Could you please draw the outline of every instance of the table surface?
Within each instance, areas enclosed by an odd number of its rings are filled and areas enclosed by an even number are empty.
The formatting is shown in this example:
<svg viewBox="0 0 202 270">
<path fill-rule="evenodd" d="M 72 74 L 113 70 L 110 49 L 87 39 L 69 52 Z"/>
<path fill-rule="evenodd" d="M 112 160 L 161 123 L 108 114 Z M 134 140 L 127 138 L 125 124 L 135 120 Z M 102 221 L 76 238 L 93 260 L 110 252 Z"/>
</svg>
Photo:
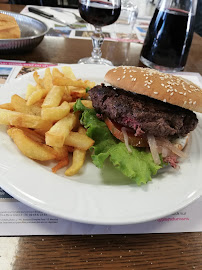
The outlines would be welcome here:
<svg viewBox="0 0 202 270">
<path fill-rule="evenodd" d="M 10 264 L 10 269 L 17 269 L 21 270 L 26 269 L 85 269 L 141 269 L 145 270 L 150 269 L 202 269 L 202 233 L 174 233 L 172 234 L 152 234 L 130 235 L 107 235 L 73 236 L 48 236 L 0 237 L 0 256 L 8 256 L 10 250 L 14 251 L 14 255 Z M 20 54 L 15 54 L 1 55 L 0 58 L 10 60 L 21 60 L 41 62 L 64 63 L 76 63 L 81 58 L 90 55 L 92 47 L 90 40 L 77 40 L 65 38 L 45 37 L 41 44 L 31 52 Z M 142 45 L 134 43 L 122 43 L 105 41 L 102 48 L 103 56 L 111 61 L 116 65 L 140 65 L 139 60 L 139 56 Z M 202 74 L 202 38 L 195 34 L 194 37 L 185 70 L 195 72 Z M 20 12 L 24 6 L 0 4 L 0 9 Z"/>
</svg>

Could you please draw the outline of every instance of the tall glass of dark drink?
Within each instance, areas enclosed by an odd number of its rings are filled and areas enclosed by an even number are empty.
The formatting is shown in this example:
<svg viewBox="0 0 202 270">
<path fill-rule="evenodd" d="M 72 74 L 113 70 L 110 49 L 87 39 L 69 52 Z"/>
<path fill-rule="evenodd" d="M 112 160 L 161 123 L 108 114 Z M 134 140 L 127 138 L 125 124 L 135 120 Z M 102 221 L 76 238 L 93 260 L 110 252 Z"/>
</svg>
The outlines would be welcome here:
<svg viewBox="0 0 202 270">
<path fill-rule="evenodd" d="M 197 4 L 197 0 L 160 0 L 157 6 L 150 24 L 147 32 L 143 47 L 141 52 L 140 61 L 145 65 L 149 67 L 157 69 L 163 71 L 171 72 L 180 71 L 184 69 L 188 55 L 192 40 L 194 28 L 194 22 Z"/>
<path fill-rule="evenodd" d="M 109 60 L 101 58 L 102 53 L 101 52 L 101 46 L 104 40 L 104 36 L 102 32 L 102 27 L 105 26 L 112 24 L 117 20 L 120 14 L 121 8 L 121 0 L 79 0 L 79 4 L 78 6 L 81 17 L 87 22 L 95 26 L 95 31 L 91 38 L 92 38 L 93 47 L 92 56 L 93 57 L 88 57 L 80 59 L 79 63 L 89 64 L 93 64 L 114 65 Z"/>
</svg>

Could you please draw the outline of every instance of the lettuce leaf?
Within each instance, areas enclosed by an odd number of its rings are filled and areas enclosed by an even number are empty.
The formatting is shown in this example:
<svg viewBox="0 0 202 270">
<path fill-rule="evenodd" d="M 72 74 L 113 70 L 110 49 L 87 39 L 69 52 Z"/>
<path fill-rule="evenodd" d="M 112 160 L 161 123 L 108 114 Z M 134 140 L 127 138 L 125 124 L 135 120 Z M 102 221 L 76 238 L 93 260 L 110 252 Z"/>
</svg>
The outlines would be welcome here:
<svg viewBox="0 0 202 270">
<path fill-rule="evenodd" d="M 81 100 L 77 100 L 76 104 L 74 106 L 74 111 L 81 111 L 82 113 L 80 121 L 83 126 L 87 129 L 87 135 L 92 138 L 95 142 L 93 146 L 91 147 L 92 155 L 91 155 L 93 163 L 99 168 L 103 168 L 105 161 L 108 157 L 115 167 L 128 177 L 134 182 L 139 185 L 144 184 L 151 180 L 152 175 L 155 175 L 159 169 L 163 167 L 163 163 L 159 165 L 156 165 L 153 160 L 151 153 L 146 151 L 142 149 L 131 147 L 132 153 L 128 152 L 125 144 L 116 139 L 111 133 L 105 123 L 97 118 L 95 110 L 86 108 L 81 102 Z"/>
</svg>

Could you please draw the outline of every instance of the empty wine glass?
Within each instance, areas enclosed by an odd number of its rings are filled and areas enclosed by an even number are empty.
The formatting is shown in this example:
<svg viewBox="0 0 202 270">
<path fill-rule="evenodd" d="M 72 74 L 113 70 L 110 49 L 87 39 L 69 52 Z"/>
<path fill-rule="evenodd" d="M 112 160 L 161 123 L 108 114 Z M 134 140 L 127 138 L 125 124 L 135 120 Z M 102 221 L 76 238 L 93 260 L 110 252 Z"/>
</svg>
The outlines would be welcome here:
<svg viewBox="0 0 202 270">
<path fill-rule="evenodd" d="M 78 63 L 89 64 L 94 64 L 113 65 L 112 62 L 106 59 L 101 58 L 102 54 L 101 50 L 101 46 L 103 43 L 104 39 L 104 35 L 101 27 L 109 25 L 114 23 L 118 18 L 120 14 L 121 8 L 121 0 L 107 0 L 109 1 L 101 0 L 79 0 L 79 2 L 78 6 L 81 17 L 87 22 L 93 25 L 94 25 L 95 29 L 94 34 L 91 36 L 93 45 L 92 57 L 88 57 L 80 59 Z"/>
</svg>

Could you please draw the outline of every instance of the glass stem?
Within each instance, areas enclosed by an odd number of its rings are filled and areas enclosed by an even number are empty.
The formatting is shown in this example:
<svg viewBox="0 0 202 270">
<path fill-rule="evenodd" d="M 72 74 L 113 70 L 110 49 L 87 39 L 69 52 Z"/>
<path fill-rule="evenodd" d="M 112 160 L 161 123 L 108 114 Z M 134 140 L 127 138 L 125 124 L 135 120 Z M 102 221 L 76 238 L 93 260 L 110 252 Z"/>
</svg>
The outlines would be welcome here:
<svg viewBox="0 0 202 270">
<path fill-rule="evenodd" d="M 104 40 L 104 33 L 103 35 L 101 27 L 95 27 L 95 29 L 94 33 L 91 38 L 92 38 L 93 48 L 93 50 L 91 54 L 93 59 L 98 61 L 100 60 L 102 55 L 101 48 L 102 45 Z"/>
</svg>

